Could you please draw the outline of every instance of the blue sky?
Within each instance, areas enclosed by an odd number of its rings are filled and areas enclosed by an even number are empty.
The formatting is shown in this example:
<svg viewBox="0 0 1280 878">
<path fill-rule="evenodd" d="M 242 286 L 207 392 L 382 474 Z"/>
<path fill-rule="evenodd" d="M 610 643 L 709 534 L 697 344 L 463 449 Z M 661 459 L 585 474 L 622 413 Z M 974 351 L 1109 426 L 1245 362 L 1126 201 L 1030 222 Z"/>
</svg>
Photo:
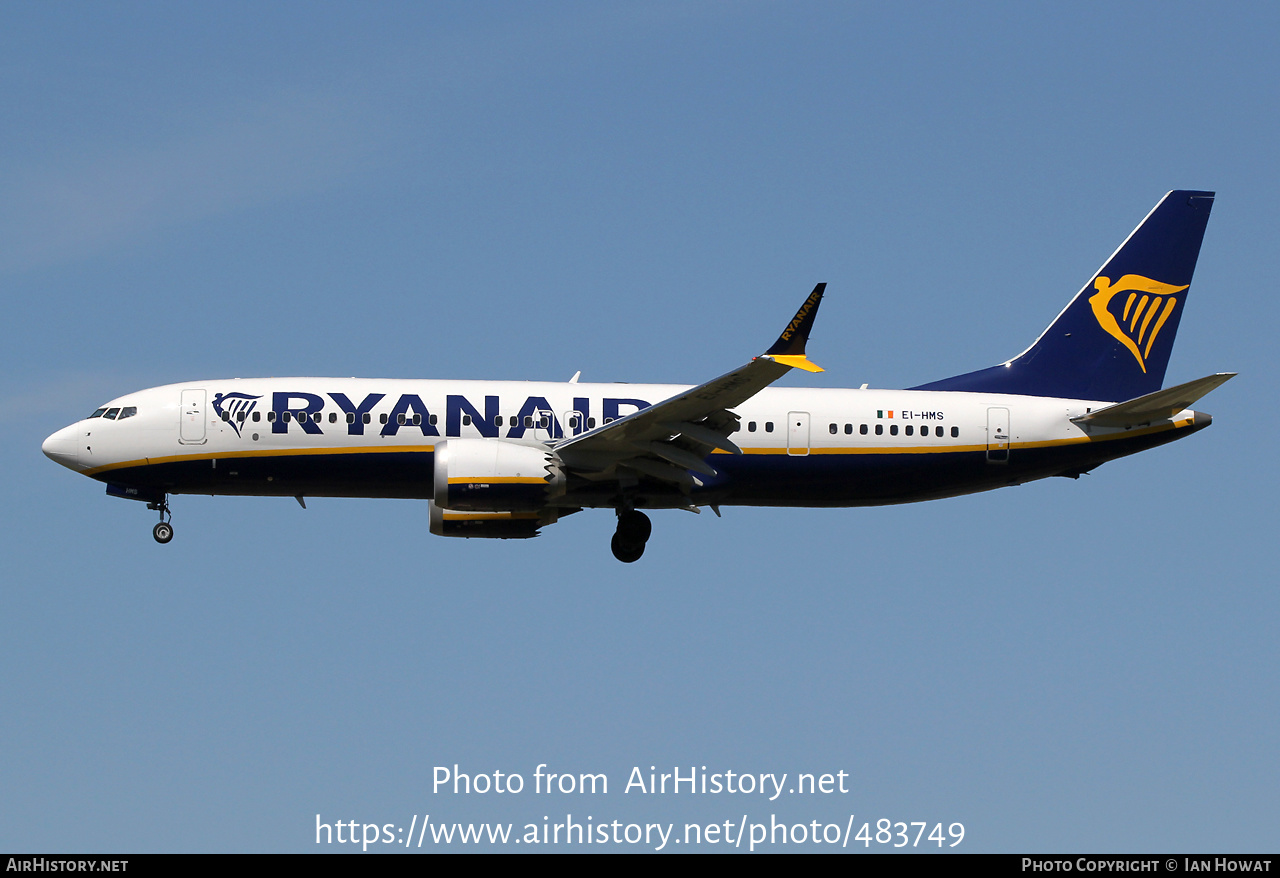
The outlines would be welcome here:
<svg viewBox="0 0 1280 878">
<path fill-rule="evenodd" d="M 1277 96 L 1276 6 L 1173 4 L 70 4 L 8 3 L 0 13 L 0 275 L 5 305 L 0 443 L 8 478 L 0 598 L 0 848 L 55 851 L 314 851 L 315 819 L 401 825 L 426 812 L 439 821 L 677 821 L 962 821 L 967 851 L 1239 851 L 1266 848 L 1278 813 L 1274 445 Z M 658 512 L 646 557 L 625 567 L 608 554 L 611 515 L 585 512 L 524 543 L 430 537 L 425 503 L 179 497 L 171 545 L 151 541 L 152 515 L 43 459 L 39 442 L 108 398 L 143 387 L 219 376 L 320 375 L 702 382 L 766 347 L 816 281 L 830 284 L 809 352 L 827 371 L 783 383 L 900 388 L 996 363 L 1024 349 L 1157 200 L 1172 187 L 1218 191 L 1168 384 L 1223 370 L 1242 373 L 1199 405 L 1216 416 L 1211 430 L 1087 475 L 935 503 L 878 509 Z M 633 766 L 754 773 L 848 772 L 850 793 L 813 797 L 643 796 L 621 792 Z M 457 764 L 466 772 L 605 772 L 608 796 L 433 794 L 433 768 Z"/>
</svg>

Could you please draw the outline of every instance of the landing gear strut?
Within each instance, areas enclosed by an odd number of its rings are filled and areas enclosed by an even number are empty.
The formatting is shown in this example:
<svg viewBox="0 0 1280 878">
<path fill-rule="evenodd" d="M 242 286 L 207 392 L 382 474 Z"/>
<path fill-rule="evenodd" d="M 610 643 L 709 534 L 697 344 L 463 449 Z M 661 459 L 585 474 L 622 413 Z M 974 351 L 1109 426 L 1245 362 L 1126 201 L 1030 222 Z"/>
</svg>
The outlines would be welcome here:
<svg viewBox="0 0 1280 878">
<path fill-rule="evenodd" d="M 167 544 L 173 538 L 174 532 L 171 522 L 171 512 L 167 500 L 167 494 L 158 502 L 148 503 L 147 508 L 154 511 L 158 511 L 160 516 L 160 522 L 153 527 L 153 537 L 159 544 Z"/>
<path fill-rule="evenodd" d="M 637 560 L 643 555 L 646 543 L 652 531 L 651 521 L 644 513 L 634 510 L 619 510 L 618 515 L 618 526 L 611 542 L 611 548 L 615 558 L 624 563 L 631 563 Z"/>
</svg>

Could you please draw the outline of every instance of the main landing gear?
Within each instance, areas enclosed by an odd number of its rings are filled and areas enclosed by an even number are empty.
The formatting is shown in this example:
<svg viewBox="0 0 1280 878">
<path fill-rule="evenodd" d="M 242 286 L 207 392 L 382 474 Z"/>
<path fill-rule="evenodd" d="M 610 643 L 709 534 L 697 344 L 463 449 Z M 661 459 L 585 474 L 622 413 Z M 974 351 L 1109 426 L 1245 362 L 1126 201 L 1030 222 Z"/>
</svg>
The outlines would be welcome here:
<svg viewBox="0 0 1280 878">
<path fill-rule="evenodd" d="M 633 563 L 643 555 L 646 543 L 651 534 L 652 526 L 650 519 L 643 513 L 635 510 L 619 510 L 617 529 L 611 541 L 611 548 L 615 558 L 624 563 Z"/>
<path fill-rule="evenodd" d="M 170 522 L 171 518 L 171 512 L 167 500 L 167 494 L 158 502 L 148 503 L 147 508 L 154 511 L 158 511 L 160 516 L 160 522 L 153 527 L 153 537 L 159 544 L 167 544 L 173 538 L 174 530 Z"/>
</svg>

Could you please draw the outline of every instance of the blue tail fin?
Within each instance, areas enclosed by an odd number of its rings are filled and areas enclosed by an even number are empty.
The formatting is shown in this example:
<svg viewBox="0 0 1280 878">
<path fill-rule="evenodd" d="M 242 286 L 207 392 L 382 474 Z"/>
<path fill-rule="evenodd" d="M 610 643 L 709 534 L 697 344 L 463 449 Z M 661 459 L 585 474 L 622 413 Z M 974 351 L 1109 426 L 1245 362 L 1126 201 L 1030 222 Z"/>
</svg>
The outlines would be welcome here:
<svg viewBox="0 0 1280 878">
<path fill-rule="evenodd" d="M 1156 391 L 1161 388 L 1214 198 L 1214 192 L 1176 190 L 1168 193 L 1028 350 L 1007 363 L 912 388 L 918 390 L 969 391 L 1116 401 L 1123 401 Z"/>
</svg>

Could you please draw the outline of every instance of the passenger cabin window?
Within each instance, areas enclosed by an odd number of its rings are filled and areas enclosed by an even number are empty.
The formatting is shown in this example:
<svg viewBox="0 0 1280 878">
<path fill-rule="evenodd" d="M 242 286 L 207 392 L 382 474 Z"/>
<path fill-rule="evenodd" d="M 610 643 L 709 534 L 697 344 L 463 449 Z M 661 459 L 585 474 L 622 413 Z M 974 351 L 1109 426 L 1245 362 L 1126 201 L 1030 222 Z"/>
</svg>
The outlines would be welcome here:
<svg viewBox="0 0 1280 878">
<path fill-rule="evenodd" d="M 773 432 L 774 428 L 774 422 L 765 422 L 765 432 Z"/>
<path fill-rule="evenodd" d="M 944 428 L 941 426 L 937 426 L 935 434 L 938 437 L 943 437 L 944 433 Z"/>
<path fill-rule="evenodd" d="M 757 429 L 757 423 L 754 421 L 750 421 L 748 424 L 748 432 L 755 432 Z"/>
<path fill-rule="evenodd" d="M 231 418 L 231 413 L 225 410 L 221 412 L 221 420 L 225 422 L 229 422 Z"/>
<path fill-rule="evenodd" d="M 587 422 L 588 429 L 594 429 L 596 425 L 596 418 L 590 417 Z"/>
<path fill-rule="evenodd" d="M 882 424 L 875 424 L 875 435 L 883 435 L 884 430 Z"/>
<path fill-rule="evenodd" d="M 914 429 L 912 425 L 907 425 L 905 428 L 905 435 L 909 436 L 913 435 L 913 429 Z M 928 427 L 923 427 L 921 435 L 928 435 Z"/>
<path fill-rule="evenodd" d="M 261 418 L 261 413 L 255 410 L 252 414 L 252 422 L 259 422 Z"/>
<path fill-rule="evenodd" d="M 389 418 L 387 413 L 382 413 L 380 416 L 380 423 L 384 425 L 388 423 Z"/>
<path fill-rule="evenodd" d="M 868 435 L 868 424 L 861 424 L 859 428 L 860 435 Z"/>
<path fill-rule="evenodd" d="M 414 414 L 412 420 L 413 425 L 420 426 L 422 422 L 422 414 Z"/>
<path fill-rule="evenodd" d="M 499 427 L 503 426 L 503 416 L 497 415 L 494 420 L 495 426 Z"/>
<path fill-rule="evenodd" d="M 462 424 L 465 426 L 471 426 L 471 415 L 465 413 L 462 417 Z"/>
<path fill-rule="evenodd" d="M 890 425 L 890 435 L 894 435 L 894 436 L 898 435 L 899 430 L 897 425 Z"/>
<path fill-rule="evenodd" d="M 954 425 L 951 429 L 951 436 L 954 438 L 958 438 L 959 434 L 959 429 Z"/>
<path fill-rule="evenodd" d="M 846 423 L 844 426 L 844 433 L 847 435 L 851 435 L 853 432 L 853 425 L 850 423 Z"/>
</svg>

